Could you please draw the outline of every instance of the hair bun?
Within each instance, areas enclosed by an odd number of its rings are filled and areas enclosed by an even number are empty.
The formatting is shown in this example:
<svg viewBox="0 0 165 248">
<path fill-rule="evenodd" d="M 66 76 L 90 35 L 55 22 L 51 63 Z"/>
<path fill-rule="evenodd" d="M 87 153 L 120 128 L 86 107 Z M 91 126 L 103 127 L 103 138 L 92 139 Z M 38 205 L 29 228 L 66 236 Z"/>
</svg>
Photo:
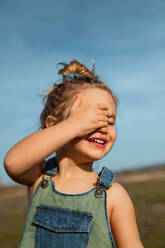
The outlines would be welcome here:
<svg viewBox="0 0 165 248">
<path fill-rule="evenodd" d="M 61 74 L 67 76 L 69 74 L 71 75 L 72 74 L 76 76 L 82 76 L 92 78 L 93 74 L 94 74 L 93 71 L 89 71 L 84 65 L 80 63 L 76 60 L 72 60 L 69 64 L 61 63 L 57 63 L 63 65 L 64 67 L 64 68 L 59 70 L 58 73 L 59 74 Z"/>
</svg>

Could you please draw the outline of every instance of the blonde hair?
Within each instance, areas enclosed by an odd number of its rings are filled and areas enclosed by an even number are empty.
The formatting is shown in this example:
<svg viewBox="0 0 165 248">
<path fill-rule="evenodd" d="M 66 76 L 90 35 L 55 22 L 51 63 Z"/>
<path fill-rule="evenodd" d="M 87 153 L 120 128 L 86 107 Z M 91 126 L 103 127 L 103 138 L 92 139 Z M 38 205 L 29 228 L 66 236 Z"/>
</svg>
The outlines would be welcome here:
<svg viewBox="0 0 165 248">
<path fill-rule="evenodd" d="M 94 65 L 91 71 L 86 68 L 86 66 L 80 63 L 76 60 L 72 60 L 69 64 L 59 63 L 64 67 L 58 71 L 58 75 L 59 74 L 63 75 L 63 77 L 60 84 L 54 83 L 50 90 L 46 94 L 42 95 L 44 103 L 44 107 L 41 113 L 40 117 L 41 129 L 45 128 L 45 121 L 48 115 L 55 116 L 59 122 L 67 118 L 68 116 L 70 107 L 73 103 L 76 95 L 82 91 L 88 88 L 97 88 L 105 90 L 109 92 L 113 99 L 116 106 L 118 101 L 117 98 L 108 86 L 103 83 L 94 72 Z"/>
</svg>

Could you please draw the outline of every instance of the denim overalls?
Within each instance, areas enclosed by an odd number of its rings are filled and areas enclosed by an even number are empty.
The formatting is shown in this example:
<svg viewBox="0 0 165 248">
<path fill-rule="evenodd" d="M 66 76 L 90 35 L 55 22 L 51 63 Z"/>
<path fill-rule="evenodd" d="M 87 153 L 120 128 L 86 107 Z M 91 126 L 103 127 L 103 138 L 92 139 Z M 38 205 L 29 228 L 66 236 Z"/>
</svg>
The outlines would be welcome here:
<svg viewBox="0 0 165 248">
<path fill-rule="evenodd" d="M 114 175 L 111 170 L 105 167 L 102 170 L 99 174 L 97 186 L 84 193 L 78 194 L 66 194 L 56 190 L 54 182 L 50 177 L 55 176 L 58 169 L 58 165 L 56 157 L 47 159 L 46 166 L 42 171 L 45 175 L 46 174 L 38 185 L 32 199 L 27 215 L 22 239 L 18 248 L 114 248 L 115 244 L 111 230 L 108 222 L 107 209 L 107 195 L 106 188 L 110 187 L 114 179 Z"/>
</svg>

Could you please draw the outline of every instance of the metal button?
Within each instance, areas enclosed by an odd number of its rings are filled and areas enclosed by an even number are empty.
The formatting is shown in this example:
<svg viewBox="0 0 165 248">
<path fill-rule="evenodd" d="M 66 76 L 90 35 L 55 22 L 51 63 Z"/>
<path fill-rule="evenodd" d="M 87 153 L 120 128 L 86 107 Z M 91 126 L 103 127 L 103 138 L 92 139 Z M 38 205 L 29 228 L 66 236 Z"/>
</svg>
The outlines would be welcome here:
<svg viewBox="0 0 165 248">
<path fill-rule="evenodd" d="M 97 198 L 100 198 L 102 195 L 104 190 L 99 187 L 99 188 L 96 189 L 94 193 Z"/>
<path fill-rule="evenodd" d="M 42 179 L 41 183 L 41 187 L 44 188 L 48 187 L 48 183 L 49 183 L 47 179 Z"/>
</svg>

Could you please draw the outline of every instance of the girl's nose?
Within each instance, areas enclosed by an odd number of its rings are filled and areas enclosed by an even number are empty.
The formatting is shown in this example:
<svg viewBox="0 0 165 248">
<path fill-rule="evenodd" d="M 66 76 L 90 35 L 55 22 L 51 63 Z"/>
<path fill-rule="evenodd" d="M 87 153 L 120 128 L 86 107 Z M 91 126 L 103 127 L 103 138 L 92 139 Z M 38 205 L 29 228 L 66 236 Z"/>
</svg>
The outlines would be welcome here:
<svg viewBox="0 0 165 248">
<path fill-rule="evenodd" d="M 98 128 L 97 131 L 105 134 L 108 132 L 107 129 L 107 127 L 100 127 L 102 128 Z"/>
</svg>

